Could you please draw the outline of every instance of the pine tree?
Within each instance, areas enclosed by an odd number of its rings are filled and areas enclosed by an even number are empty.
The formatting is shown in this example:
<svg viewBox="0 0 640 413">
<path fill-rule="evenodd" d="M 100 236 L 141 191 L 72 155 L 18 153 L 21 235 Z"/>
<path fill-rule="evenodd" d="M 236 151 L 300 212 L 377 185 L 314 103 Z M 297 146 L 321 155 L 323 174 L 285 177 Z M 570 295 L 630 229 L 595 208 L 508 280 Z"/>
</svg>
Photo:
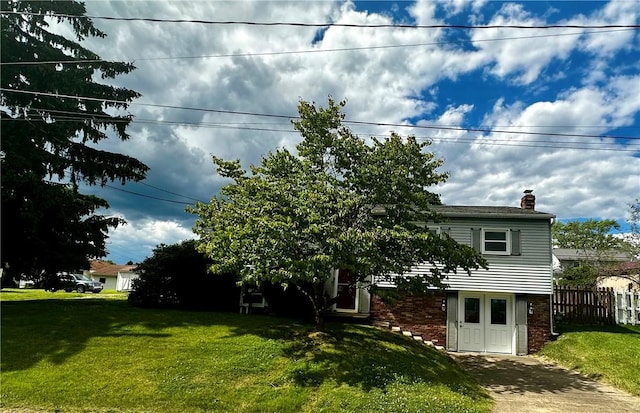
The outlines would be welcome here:
<svg viewBox="0 0 640 413">
<path fill-rule="evenodd" d="M 98 143 L 106 139 L 129 139 L 126 129 L 133 117 L 126 112 L 129 103 L 140 95 L 135 91 L 110 85 L 95 79 L 111 79 L 136 69 L 131 63 L 104 61 L 96 54 L 80 45 L 83 40 L 90 37 L 104 38 L 106 34 L 95 27 L 88 17 L 83 3 L 72 1 L 13 1 L 1 1 L 1 77 L 0 104 L 2 133 L 1 146 L 2 265 L 4 269 L 3 284 L 20 275 L 36 277 L 57 271 L 86 268 L 88 258 L 106 256 L 105 245 L 108 230 L 122 223 L 122 219 L 96 214 L 98 210 L 110 206 L 104 199 L 78 192 L 80 184 L 103 185 L 109 182 L 144 179 L 148 166 L 130 156 L 101 150 Z M 53 25 L 67 25 L 76 38 L 68 39 L 53 32 Z"/>
</svg>

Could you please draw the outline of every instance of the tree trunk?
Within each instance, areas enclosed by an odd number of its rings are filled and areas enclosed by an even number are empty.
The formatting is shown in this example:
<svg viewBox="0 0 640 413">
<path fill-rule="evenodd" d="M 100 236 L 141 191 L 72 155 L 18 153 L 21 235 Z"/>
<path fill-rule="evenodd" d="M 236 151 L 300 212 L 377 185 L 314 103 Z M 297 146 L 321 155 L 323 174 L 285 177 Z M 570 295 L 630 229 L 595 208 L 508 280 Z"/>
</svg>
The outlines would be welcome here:
<svg viewBox="0 0 640 413">
<path fill-rule="evenodd" d="M 314 286 L 314 294 L 312 295 L 307 291 L 300 286 L 296 284 L 296 288 L 306 297 L 307 297 L 313 306 L 315 326 L 315 331 L 323 332 L 325 328 L 325 320 L 324 313 L 325 309 L 324 302 L 324 297 L 321 290 L 323 289 L 316 286 L 318 285 Z"/>
</svg>

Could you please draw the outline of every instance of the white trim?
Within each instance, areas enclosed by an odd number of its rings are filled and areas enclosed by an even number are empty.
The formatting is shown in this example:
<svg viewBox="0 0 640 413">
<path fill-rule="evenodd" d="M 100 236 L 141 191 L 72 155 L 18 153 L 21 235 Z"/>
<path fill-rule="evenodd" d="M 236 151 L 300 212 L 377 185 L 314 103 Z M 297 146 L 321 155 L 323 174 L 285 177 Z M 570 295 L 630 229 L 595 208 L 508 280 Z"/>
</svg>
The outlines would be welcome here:
<svg viewBox="0 0 640 413">
<path fill-rule="evenodd" d="M 482 254 L 491 255 L 511 255 L 511 229 L 497 228 L 482 228 L 481 233 L 481 250 Z M 488 232 L 505 233 L 505 239 L 504 241 L 506 249 L 505 251 L 494 251 L 486 250 L 485 247 L 487 241 L 485 238 L 485 234 Z M 498 242 L 502 242 L 502 240 L 487 240 L 489 241 Z"/>
</svg>

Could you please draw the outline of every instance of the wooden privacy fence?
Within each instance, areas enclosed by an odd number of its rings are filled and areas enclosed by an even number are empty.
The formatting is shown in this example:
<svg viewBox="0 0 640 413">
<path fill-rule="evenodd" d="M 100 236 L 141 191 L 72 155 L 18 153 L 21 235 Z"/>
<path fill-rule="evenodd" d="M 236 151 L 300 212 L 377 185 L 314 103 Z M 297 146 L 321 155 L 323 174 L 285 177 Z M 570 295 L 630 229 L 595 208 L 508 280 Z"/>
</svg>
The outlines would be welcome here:
<svg viewBox="0 0 640 413">
<path fill-rule="evenodd" d="M 570 286 L 555 286 L 554 290 L 553 305 L 554 315 L 559 320 L 587 324 L 604 324 L 611 325 L 616 324 L 616 303 L 614 290 L 611 288 L 582 288 Z"/>
</svg>

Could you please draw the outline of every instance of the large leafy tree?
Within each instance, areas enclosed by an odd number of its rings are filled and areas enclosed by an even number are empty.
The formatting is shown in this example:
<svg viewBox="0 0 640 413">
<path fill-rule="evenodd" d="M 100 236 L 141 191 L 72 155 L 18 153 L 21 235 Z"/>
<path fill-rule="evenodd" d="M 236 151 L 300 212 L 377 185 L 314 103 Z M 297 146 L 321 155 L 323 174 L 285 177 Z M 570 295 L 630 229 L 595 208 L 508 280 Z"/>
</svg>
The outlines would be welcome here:
<svg viewBox="0 0 640 413">
<path fill-rule="evenodd" d="M 485 262 L 469 247 L 458 244 L 446 235 L 436 236 L 423 223 L 439 219 L 430 209 L 430 205 L 439 203 L 439 197 L 427 189 L 446 180 L 447 174 L 436 171 L 444 163 L 425 149 L 430 143 L 419 143 L 412 137 L 404 139 L 395 133 L 383 140 L 373 139 L 368 143 L 356 136 L 342 124 L 344 103 L 329 99 L 327 108 L 318 108 L 312 103 L 301 101 L 298 108 L 300 119 L 293 124 L 303 137 L 295 154 L 283 148 L 264 156 L 260 165 L 245 171 L 238 160 L 229 161 L 214 157 L 218 174 L 231 180 L 209 204 L 198 204 L 191 210 L 199 216 L 194 229 L 199 236 L 199 249 L 212 259 L 211 272 L 239 272 L 244 283 L 257 285 L 265 281 L 299 289 L 313 304 L 317 328 L 322 329 L 324 311 L 337 301 L 337 297 L 327 296 L 325 285 L 336 267 L 350 271 L 353 285 L 370 285 L 373 276 L 377 280 L 401 277 L 417 263 L 430 262 L 434 264 L 432 274 L 413 278 L 401 285 L 424 290 L 431 286 L 442 286 L 445 273 L 476 268 Z"/>
<path fill-rule="evenodd" d="M 561 282 L 565 284 L 593 286 L 598 279 L 616 271 L 616 266 L 612 266 L 613 255 L 623 251 L 625 244 L 622 238 L 614 236 L 613 232 L 620 229 L 619 223 L 612 219 L 591 219 L 583 221 L 555 222 L 552 227 L 553 242 L 556 247 L 576 250 L 582 258 L 576 267 L 565 269 L 561 275 Z"/>
<path fill-rule="evenodd" d="M 126 155 L 101 150 L 97 144 L 106 138 L 129 139 L 126 129 L 132 118 L 125 111 L 129 102 L 140 95 L 134 91 L 109 85 L 107 80 L 135 69 L 130 63 L 104 61 L 79 43 L 87 37 L 106 37 L 87 17 L 84 3 L 72 1 L 38 1 L 2 0 L 1 5 L 1 76 L 0 109 L 2 120 L 1 160 L 2 176 L 2 263 L 6 276 L 41 274 L 66 269 L 86 268 L 88 257 L 104 257 L 107 231 L 122 223 L 120 219 L 101 215 L 96 212 L 109 206 L 106 200 L 79 192 L 79 184 L 98 185 L 113 181 L 142 180 L 148 168 L 141 162 Z M 54 33 L 53 25 L 65 25 L 75 38 L 69 39 Z"/>
</svg>

